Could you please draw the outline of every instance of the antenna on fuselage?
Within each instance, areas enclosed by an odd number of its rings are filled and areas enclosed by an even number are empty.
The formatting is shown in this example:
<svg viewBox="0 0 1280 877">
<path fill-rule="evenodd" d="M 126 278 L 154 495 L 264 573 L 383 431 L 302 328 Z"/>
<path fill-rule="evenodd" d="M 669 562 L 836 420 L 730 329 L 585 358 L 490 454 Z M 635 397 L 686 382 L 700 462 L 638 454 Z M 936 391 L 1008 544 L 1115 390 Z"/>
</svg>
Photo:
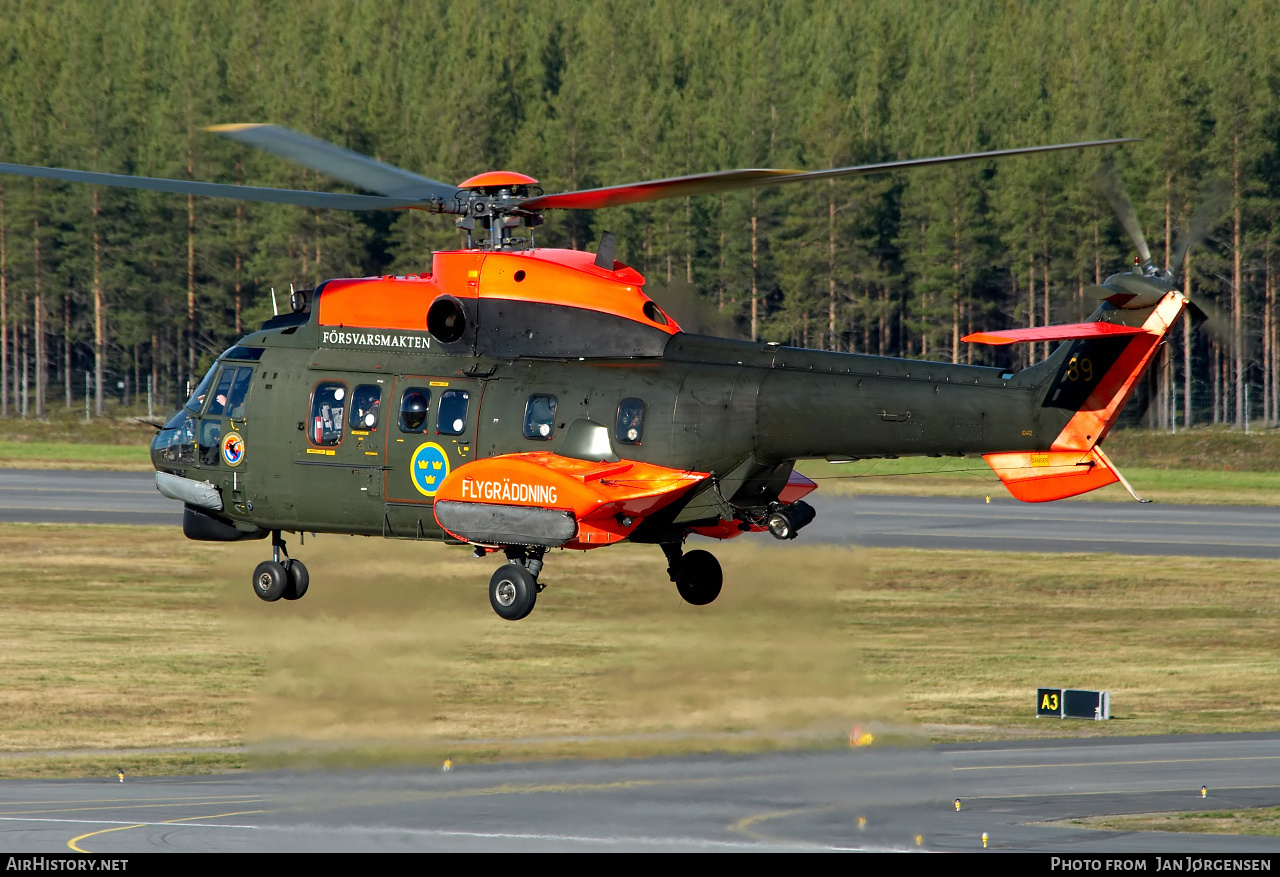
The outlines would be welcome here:
<svg viewBox="0 0 1280 877">
<path fill-rule="evenodd" d="M 614 270 L 614 259 L 616 248 L 616 234 L 605 230 L 602 234 L 594 263 L 596 266 L 610 271 Z"/>
<path fill-rule="evenodd" d="M 278 316 L 278 310 L 274 287 L 271 287 L 271 295 L 273 307 L 273 316 Z"/>
</svg>

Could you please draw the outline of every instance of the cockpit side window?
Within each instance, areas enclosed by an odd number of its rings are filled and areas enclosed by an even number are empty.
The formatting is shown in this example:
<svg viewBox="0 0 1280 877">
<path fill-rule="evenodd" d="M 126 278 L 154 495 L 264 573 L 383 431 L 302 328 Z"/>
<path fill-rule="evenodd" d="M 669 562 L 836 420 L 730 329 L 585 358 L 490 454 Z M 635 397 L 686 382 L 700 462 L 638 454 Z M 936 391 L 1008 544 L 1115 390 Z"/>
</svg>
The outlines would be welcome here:
<svg viewBox="0 0 1280 877">
<path fill-rule="evenodd" d="M 327 381 L 317 384 L 313 393 L 308 434 L 308 438 L 311 443 L 318 446 L 336 446 L 342 441 L 344 429 L 344 415 L 347 405 L 347 387 L 343 382 Z"/>
<path fill-rule="evenodd" d="M 381 386 L 365 384 L 357 386 L 353 392 L 349 409 L 349 425 L 352 430 L 359 430 L 376 431 L 380 421 L 381 412 L 380 408 Z"/>
<path fill-rule="evenodd" d="M 245 404 L 253 374 L 253 367 L 246 366 L 237 368 L 226 398 L 225 414 L 232 419 L 241 420 L 245 419 Z"/>
<path fill-rule="evenodd" d="M 438 409 L 437 420 L 437 433 L 445 435 L 460 435 L 465 432 L 467 415 L 469 404 L 469 392 L 464 390 L 447 390 L 441 393 Z"/>
<path fill-rule="evenodd" d="M 402 433 L 419 434 L 427 433 L 427 420 L 431 397 L 431 389 L 420 387 L 408 387 L 403 394 L 400 408 L 399 421 L 399 428 Z"/>
<path fill-rule="evenodd" d="M 523 432 L 526 438 L 537 440 L 550 440 L 553 436 L 554 421 L 557 404 L 557 398 L 552 395 L 535 394 L 529 397 L 526 407 Z"/>
<path fill-rule="evenodd" d="M 210 416 L 219 416 L 223 415 L 234 378 L 237 370 L 233 367 L 224 367 L 219 376 L 213 396 L 205 413 Z"/>
<path fill-rule="evenodd" d="M 642 400 L 635 398 L 626 398 L 619 404 L 615 434 L 615 438 L 620 444 L 636 445 L 641 444 L 643 435 L 643 424 L 645 405 Z"/>
</svg>

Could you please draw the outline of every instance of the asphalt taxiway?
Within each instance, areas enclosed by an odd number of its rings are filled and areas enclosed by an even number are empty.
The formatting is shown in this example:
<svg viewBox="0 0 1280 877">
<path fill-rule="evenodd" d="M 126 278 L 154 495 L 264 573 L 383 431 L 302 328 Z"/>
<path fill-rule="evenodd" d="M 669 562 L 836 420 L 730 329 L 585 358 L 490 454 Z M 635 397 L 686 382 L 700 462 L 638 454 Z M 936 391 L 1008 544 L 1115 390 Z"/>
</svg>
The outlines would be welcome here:
<svg viewBox="0 0 1280 877">
<path fill-rule="evenodd" d="M 1022 503 L 1007 496 L 993 496 L 990 502 L 975 498 L 887 496 L 830 497 L 817 492 L 810 497 L 819 514 L 793 544 L 823 543 L 886 547 L 1048 552 L 1114 552 L 1124 554 L 1259 558 L 1280 558 L 1280 507 L 1175 505 L 1097 502 Z M 0 470 L 0 520 L 68 524 L 126 524 L 181 525 L 181 505 L 158 494 L 152 473 L 70 471 Z M 758 536 L 760 544 L 774 544 L 772 540 Z"/>
<path fill-rule="evenodd" d="M 72 781 L 7 781 L 0 784 L 0 850 L 45 853 L 80 851 L 105 854 L 156 851 L 721 851 L 892 850 L 981 851 L 984 832 L 991 851 L 1257 853 L 1280 851 L 1280 838 L 1105 831 L 1046 824 L 1091 815 L 1280 805 L 1280 734 L 1254 734 L 890 748 L 873 746 L 841 751 L 598 762 L 555 762 L 458 768 L 446 773 L 437 767 L 386 771 L 266 773 L 245 776 Z"/>
</svg>

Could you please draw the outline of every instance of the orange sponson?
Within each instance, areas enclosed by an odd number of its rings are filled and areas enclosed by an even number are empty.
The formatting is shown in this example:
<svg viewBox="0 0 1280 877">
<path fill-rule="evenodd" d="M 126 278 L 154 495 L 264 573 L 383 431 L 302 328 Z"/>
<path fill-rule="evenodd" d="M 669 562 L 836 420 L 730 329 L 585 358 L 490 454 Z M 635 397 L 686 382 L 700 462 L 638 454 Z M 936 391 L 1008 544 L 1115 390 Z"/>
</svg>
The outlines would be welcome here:
<svg viewBox="0 0 1280 877">
<path fill-rule="evenodd" d="M 709 476 L 705 473 L 677 470 L 636 461 L 589 462 L 546 452 L 526 452 L 476 460 L 454 469 L 445 479 L 436 496 L 436 500 L 561 509 L 572 513 L 578 525 L 578 534 L 564 547 L 586 549 L 622 541 L 639 525 L 643 518 L 682 496 L 688 490 Z"/>
<path fill-rule="evenodd" d="M 1165 295 L 1144 322 L 1142 334 L 1133 336 L 1115 363 L 1099 381 L 1085 403 L 1067 423 L 1051 445 L 1053 451 L 1087 451 L 1103 440 L 1126 403 L 1154 352 L 1187 303 L 1186 299 L 1176 291 Z"/>
<path fill-rule="evenodd" d="M 1025 502 L 1045 502 L 1078 495 L 1116 482 L 1120 479 L 1097 447 L 1085 451 L 1060 451 L 992 453 L 982 456 L 1014 497 Z"/>
</svg>

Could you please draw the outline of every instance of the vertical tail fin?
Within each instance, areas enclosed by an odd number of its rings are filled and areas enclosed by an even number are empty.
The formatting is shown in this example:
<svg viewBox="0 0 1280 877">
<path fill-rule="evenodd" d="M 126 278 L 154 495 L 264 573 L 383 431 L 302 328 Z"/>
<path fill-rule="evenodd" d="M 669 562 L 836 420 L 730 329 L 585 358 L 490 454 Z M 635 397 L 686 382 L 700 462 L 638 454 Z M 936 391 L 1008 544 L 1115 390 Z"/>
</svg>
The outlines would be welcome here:
<svg viewBox="0 0 1280 877">
<path fill-rule="evenodd" d="M 1118 481 L 1138 500 L 1142 502 L 1098 446 L 1113 426 L 1154 355 L 1188 302 L 1181 293 L 1170 289 L 1149 306 L 1136 308 L 1105 303 L 1088 323 L 967 336 L 967 340 L 1006 344 L 1018 341 L 1067 340 L 1049 359 L 1034 368 L 1042 370 L 1040 412 L 1041 434 L 1055 436 L 1046 450 L 984 454 L 984 458 L 1015 497 L 1028 502 L 1048 501 L 1078 495 Z"/>
</svg>

